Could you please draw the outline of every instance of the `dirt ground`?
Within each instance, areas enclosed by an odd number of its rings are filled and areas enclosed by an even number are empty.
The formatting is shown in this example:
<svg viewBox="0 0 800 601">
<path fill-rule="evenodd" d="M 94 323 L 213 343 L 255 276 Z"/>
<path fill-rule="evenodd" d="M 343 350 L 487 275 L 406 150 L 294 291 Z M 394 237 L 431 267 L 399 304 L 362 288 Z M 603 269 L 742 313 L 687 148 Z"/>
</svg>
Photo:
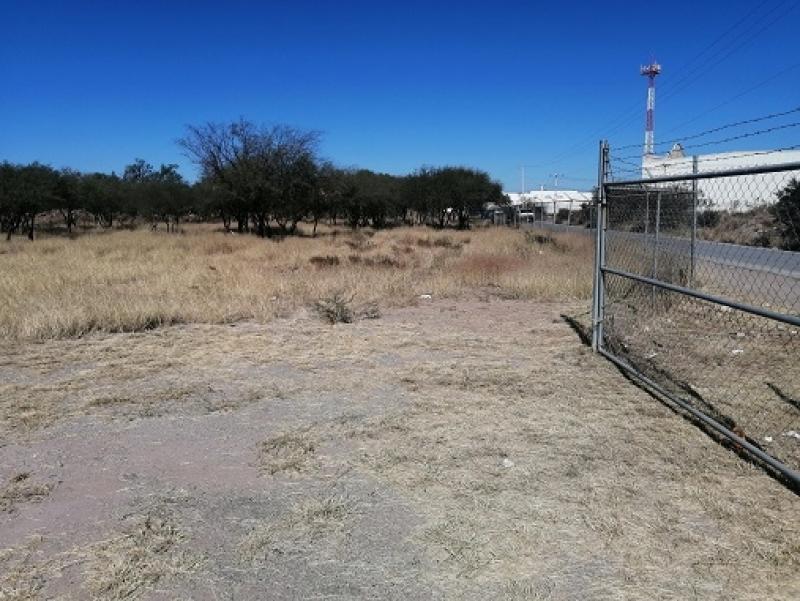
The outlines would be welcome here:
<svg viewBox="0 0 800 601">
<path fill-rule="evenodd" d="M 418 306 L 388 311 L 380 318 L 330 326 L 306 311 L 265 324 L 185 325 L 132 334 L 98 334 L 79 339 L 0 346 L 0 599 L 472 599 L 800 599 L 800 508 L 798 497 L 644 393 L 584 346 L 560 314 L 582 310 L 557 304 L 488 299 L 484 301 L 420 301 Z"/>
</svg>

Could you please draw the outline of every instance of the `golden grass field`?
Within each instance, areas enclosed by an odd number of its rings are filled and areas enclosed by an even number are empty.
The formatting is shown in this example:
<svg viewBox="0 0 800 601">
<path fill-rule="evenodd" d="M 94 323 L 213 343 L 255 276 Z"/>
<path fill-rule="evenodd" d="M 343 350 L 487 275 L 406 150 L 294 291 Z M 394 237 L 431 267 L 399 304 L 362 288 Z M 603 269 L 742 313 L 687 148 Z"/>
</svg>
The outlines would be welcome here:
<svg viewBox="0 0 800 601">
<path fill-rule="evenodd" d="M 424 294 L 453 299 L 484 290 L 508 298 L 538 300 L 580 300 L 590 296 L 591 242 L 586 236 L 556 234 L 553 243 L 537 243 L 523 232 L 499 227 L 467 232 L 437 232 L 424 228 L 402 228 L 375 232 L 328 229 L 316 238 L 294 237 L 275 242 L 248 235 L 225 234 L 208 226 L 188 226 L 182 235 L 139 230 L 89 234 L 73 239 L 60 237 L 44 238 L 36 241 L 16 240 L 0 246 L 0 338 L 43 339 L 80 336 L 93 331 L 138 331 L 175 323 L 226 323 L 249 319 L 263 322 L 339 293 L 359 308 L 404 306 Z"/>
</svg>

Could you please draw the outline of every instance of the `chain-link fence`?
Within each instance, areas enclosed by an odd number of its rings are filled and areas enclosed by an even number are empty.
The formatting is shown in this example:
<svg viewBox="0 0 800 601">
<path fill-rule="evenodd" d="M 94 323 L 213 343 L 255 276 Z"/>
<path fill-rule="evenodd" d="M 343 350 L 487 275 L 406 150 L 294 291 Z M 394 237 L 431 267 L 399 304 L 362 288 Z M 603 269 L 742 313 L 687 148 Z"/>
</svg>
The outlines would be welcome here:
<svg viewBox="0 0 800 601">
<path fill-rule="evenodd" d="M 797 486 L 800 480 L 800 290 L 800 163 L 769 165 L 723 172 L 699 172 L 695 163 L 694 173 L 664 177 L 608 181 L 608 152 L 606 146 L 601 153 L 601 187 L 597 241 L 593 343 L 596 349 L 646 384 L 674 402 L 739 449 L 743 449 L 773 467 Z"/>
<path fill-rule="evenodd" d="M 555 231 L 579 233 L 587 234 L 592 233 L 596 224 L 596 206 L 593 202 L 557 201 L 534 201 L 522 206 L 513 207 L 514 213 L 512 224 L 523 228 L 540 228 Z"/>
</svg>

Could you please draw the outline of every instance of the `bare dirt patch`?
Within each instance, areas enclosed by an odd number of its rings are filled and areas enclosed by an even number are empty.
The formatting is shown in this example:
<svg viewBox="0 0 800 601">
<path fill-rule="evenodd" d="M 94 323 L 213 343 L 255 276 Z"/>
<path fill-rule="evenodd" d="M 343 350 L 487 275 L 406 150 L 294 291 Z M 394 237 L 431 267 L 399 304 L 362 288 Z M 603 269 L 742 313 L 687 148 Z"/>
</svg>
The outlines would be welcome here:
<svg viewBox="0 0 800 601">
<path fill-rule="evenodd" d="M 143 333 L 90 335 L 82 339 L 20 344 L 3 361 L 13 378 L 0 393 L 0 481 L 6 483 L 25 471 L 38 483 L 60 482 L 48 495 L 0 514 L 0 599 L 167 598 L 218 599 L 302 598 L 459 599 L 794 599 L 800 595 L 800 532 L 796 496 L 646 395 L 586 348 L 560 316 L 564 305 L 501 300 L 420 302 L 416 307 L 384 311 L 383 318 L 330 326 L 308 311 L 264 324 L 184 325 Z M 12 408 L 33 385 L 41 388 L 23 402 L 48 417 L 22 425 Z"/>
</svg>

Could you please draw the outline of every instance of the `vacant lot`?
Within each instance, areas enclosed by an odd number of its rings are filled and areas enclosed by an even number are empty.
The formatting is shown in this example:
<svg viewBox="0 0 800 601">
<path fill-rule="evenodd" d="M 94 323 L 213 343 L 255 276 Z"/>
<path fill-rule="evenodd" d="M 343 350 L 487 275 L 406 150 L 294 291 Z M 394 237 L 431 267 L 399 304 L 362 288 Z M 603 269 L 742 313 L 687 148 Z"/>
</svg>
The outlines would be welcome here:
<svg viewBox="0 0 800 601">
<path fill-rule="evenodd" d="M 380 232 L 331 229 L 316 238 L 292 237 L 275 243 L 247 235 L 226 235 L 204 226 L 189 226 L 184 235 L 136 231 L 86 235 L 73 240 L 55 237 L 29 242 L 21 239 L 0 246 L 0 337 L 31 339 L 79 336 L 92 331 L 139 331 L 174 323 L 229 323 L 251 318 L 262 323 L 339 293 L 352 302 L 354 310 L 374 312 L 374 307 L 406 306 L 422 294 L 453 298 L 473 296 L 478 289 L 509 298 L 548 300 L 587 299 L 591 292 L 591 241 L 587 236 L 563 234 L 547 240 L 504 228 L 467 232 L 435 232 L 425 228 L 401 228 Z"/>
<path fill-rule="evenodd" d="M 96 315 L 91 329 L 74 305 L 37 300 L 92 333 L 73 339 L 44 317 L 7 333 L 0 355 L 0 599 L 442 599 L 794 599 L 800 595 L 800 527 L 796 496 L 649 397 L 583 346 L 561 315 L 583 313 L 586 302 L 563 300 L 588 293 L 577 271 L 585 258 L 567 243 L 541 243 L 514 232 L 460 234 L 443 243 L 423 231 L 410 246 L 421 267 L 380 271 L 376 264 L 359 267 L 363 280 L 347 264 L 314 265 L 305 254 L 296 263 L 314 289 L 307 299 L 287 296 L 282 309 L 230 323 L 215 318 L 141 331 L 108 333 L 112 309 L 83 296 Z M 158 293 L 119 296 L 144 311 L 175 298 L 196 299 L 175 311 L 241 301 L 224 286 L 209 289 L 205 296 L 165 285 Z M 336 290 L 355 297 L 353 323 L 327 324 L 312 304 Z M 173 274 L 177 283 L 211 266 L 234 273 L 233 252 L 183 263 Z M 270 249 L 272 243 L 235 238 L 245 256 Z M 403 278 L 404 296 L 390 297 L 380 279 Z M 351 237 L 319 241 L 349 257 Z M 207 238 L 163 238 L 165 244 L 211 244 Z M 349 277 L 365 284 L 357 290 L 332 286 Z M 154 252 L 140 272 L 155 281 Z M 65 257 L 77 249 L 57 240 L 51 242 Z M 512 249 L 526 251 L 524 266 L 511 261 Z M 101 248 L 99 239 L 77 240 L 81 248 Z M 518 298 L 546 298 L 543 281 L 558 303 Z M 0 260 L 24 261 L 29 248 Z M 379 302 L 380 315 L 358 307 Z M 241 267 L 237 282 L 254 286 Z M 494 251 L 483 235 L 500 237 Z M 376 234 L 389 240 L 412 232 Z"/>
</svg>

